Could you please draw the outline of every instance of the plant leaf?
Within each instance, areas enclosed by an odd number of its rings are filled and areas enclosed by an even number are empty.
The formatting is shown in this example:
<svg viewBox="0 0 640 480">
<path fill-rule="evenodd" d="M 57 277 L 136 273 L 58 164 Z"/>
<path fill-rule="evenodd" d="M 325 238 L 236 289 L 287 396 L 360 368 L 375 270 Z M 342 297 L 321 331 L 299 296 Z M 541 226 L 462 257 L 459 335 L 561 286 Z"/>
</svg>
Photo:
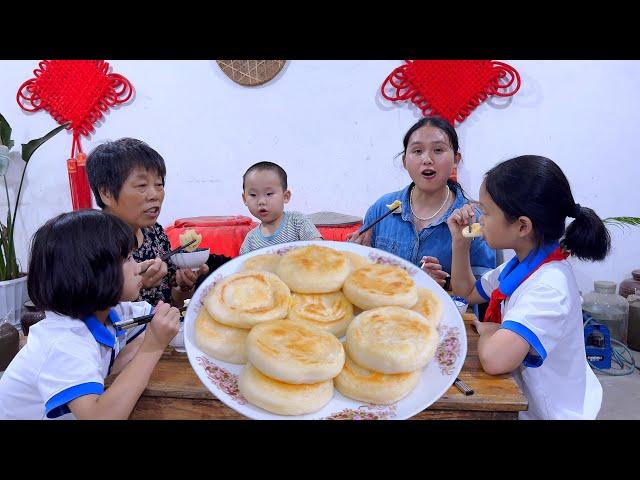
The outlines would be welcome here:
<svg viewBox="0 0 640 480">
<path fill-rule="evenodd" d="M 61 131 L 69 126 L 70 122 L 55 128 L 44 136 L 40 138 L 29 141 L 27 144 L 22 144 L 22 157 L 26 164 L 33 154 L 41 145 Z"/>
<path fill-rule="evenodd" d="M 640 227 L 640 217 L 630 217 L 622 216 L 620 217 L 610 217 L 603 219 L 603 223 L 608 226 L 615 226 L 619 228 L 623 228 L 627 227 L 636 226 Z"/>
<path fill-rule="evenodd" d="M 11 137 L 12 129 L 9 124 L 4 117 L 0 113 L 0 143 L 6 146 L 10 149 L 13 147 L 14 143 Z"/>
</svg>

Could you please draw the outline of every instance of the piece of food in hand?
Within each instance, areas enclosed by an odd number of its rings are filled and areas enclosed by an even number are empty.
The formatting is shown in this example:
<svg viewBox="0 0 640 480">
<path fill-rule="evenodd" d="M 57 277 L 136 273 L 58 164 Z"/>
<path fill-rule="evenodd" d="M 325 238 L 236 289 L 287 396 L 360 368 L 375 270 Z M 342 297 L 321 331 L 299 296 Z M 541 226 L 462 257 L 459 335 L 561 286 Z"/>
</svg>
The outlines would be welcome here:
<svg viewBox="0 0 640 480">
<path fill-rule="evenodd" d="M 481 225 L 478 223 L 474 223 L 469 226 L 467 226 L 462 229 L 462 233 L 463 237 L 470 238 L 479 237 L 483 234 Z"/>
<path fill-rule="evenodd" d="M 202 240 L 202 236 L 193 229 L 187 229 L 185 232 L 179 235 L 180 244 L 183 246 L 187 244 L 191 241 L 195 239 L 195 242 L 190 245 L 183 250 L 187 252 L 192 252 L 196 250 Z"/>
<path fill-rule="evenodd" d="M 401 212 L 402 210 L 402 203 L 400 200 L 396 200 L 390 204 L 386 205 L 388 209 L 392 210 L 397 207 L 400 207 L 397 211 Z"/>
</svg>

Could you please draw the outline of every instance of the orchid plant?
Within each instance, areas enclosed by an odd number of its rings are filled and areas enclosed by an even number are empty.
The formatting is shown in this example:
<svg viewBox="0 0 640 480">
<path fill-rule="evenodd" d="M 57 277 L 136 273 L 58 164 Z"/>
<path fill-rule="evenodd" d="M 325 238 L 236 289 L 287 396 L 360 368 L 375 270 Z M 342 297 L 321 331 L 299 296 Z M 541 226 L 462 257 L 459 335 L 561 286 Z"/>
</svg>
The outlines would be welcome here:
<svg viewBox="0 0 640 480">
<path fill-rule="evenodd" d="M 29 141 L 22 145 L 21 156 L 25 164 L 22 173 L 13 211 L 11 205 L 6 177 L 10 159 L 9 153 L 14 144 L 11 138 L 12 129 L 4 117 L 0 113 L 0 175 L 4 183 L 7 202 L 7 215 L 6 224 L 0 220 L 0 281 L 12 280 L 25 275 L 20 269 L 17 261 L 14 240 L 14 224 L 18 210 L 26 169 L 29 161 L 34 152 L 44 143 L 69 125 L 65 124 L 57 127 L 42 137 Z"/>
</svg>

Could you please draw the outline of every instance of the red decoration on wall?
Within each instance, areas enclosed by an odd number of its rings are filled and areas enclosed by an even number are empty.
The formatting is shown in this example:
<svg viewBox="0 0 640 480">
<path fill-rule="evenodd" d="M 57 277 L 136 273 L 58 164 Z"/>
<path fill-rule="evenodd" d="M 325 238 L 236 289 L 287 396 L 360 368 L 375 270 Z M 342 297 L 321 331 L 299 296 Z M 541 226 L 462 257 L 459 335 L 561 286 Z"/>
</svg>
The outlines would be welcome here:
<svg viewBox="0 0 640 480">
<path fill-rule="evenodd" d="M 30 112 L 45 110 L 60 124 L 71 122 L 70 129 L 74 132 L 70 158 L 67 162 L 73 209 L 91 208 L 91 193 L 85 170 L 86 156 L 82 151 L 80 136 L 87 136 L 95 131 L 94 124 L 103 117 L 103 112 L 116 105 L 124 103 L 130 99 L 133 93 L 133 88 L 130 82 L 121 75 L 113 73 L 109 74 L 109 64 L 103 60 L 43 60 L 34 72 L 35 77 L 23 83 L 19 88 L 16 99 L 21 108 Z"/>
<path fill-rule="evenodd" d="M 490 96 L 508 97 L 514 95 L 520 88 L 520 75 L 514 68 L 504 62 L 485 60 L 438 60 L 434 61 L 414 60 L 407 60 L 405 64 L 395 69 L 384 81 L 381 88 L 382 96 L 391 101 L 409 100 L 419 107 L 425 117 L 429 114 L 441 116 L 452 123 L 464 121 L 476 107 Z"/>
</svg>

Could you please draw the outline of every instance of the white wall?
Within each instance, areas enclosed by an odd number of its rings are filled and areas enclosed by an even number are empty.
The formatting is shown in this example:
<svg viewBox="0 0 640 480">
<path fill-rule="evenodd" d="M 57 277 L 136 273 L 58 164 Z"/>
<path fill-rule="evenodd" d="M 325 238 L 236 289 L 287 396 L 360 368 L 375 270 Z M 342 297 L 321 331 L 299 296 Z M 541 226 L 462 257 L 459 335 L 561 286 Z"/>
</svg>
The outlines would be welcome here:
<svg viewBox="0 0 640 480">
<path fill-rule="evenodd" d="M 403 187 L 409 180 L 397 158 L 404 132 L 421 116 L 413 105 L 389 103 L 378 94 L 381 83 L 401 61 L 288 61 L 276 79 L 260 87 L 240 87 L 225 76 L 214 61 L 117 61 L 110 61 L 114 71 L 128 77 L 137 91 L 132 103 L 110 111 L 95 134 L 82 142 L 86 152 L 104 140 L 130 136 L 145 140 L 165 157 L 168 170 L 165 201 L 159 221 L 166 226 L 179 217 L 203 215 L 249 214 L 241 201 L 241 175 L 249 165 L 262 160 L 276 161 L 287 170 L 293 195 L 289 208 L 309 213 L 326 210 L 361 215 L 382 194 Z M 505 60 L 521 73 L 522 89 L 510 100 L 499 99 L 483 103 L 458 128 L 463 159 L 459 178 L 467 191 L 476 196 L 484 172 L 496 163 L 516 155 L 530 153 L 548 156 L 560 165 L 570 180 L 577 202 L 595 209 L 602 217 L 617 215 L 640 216 L 640 132 L 640 61 L 527 61 Z M 45 220 L 71 208 L 65 162 L 71 148 L 71 135 L 63 132 L 36 152 L 29 167 L 17 228 L 18 252 L 24 265 L 27 260 L 27 241 Z M 31 77 L 37 60 L 23 61 L 0 61 L 0 111 L 13 126 L 16 143 L 42 135 L 56 125 L 46 111 L 26 115 L 14 101 L 19 84 Z M 640 229 L 613 230 L 613 254 L 602 264 L 573 261 L 582 291 L 590 291 L 594 278 L 619 282 L 640 266 Z M 9 181 L 17 186 L 17 165 L 13 165 Z"/>
</svg>

